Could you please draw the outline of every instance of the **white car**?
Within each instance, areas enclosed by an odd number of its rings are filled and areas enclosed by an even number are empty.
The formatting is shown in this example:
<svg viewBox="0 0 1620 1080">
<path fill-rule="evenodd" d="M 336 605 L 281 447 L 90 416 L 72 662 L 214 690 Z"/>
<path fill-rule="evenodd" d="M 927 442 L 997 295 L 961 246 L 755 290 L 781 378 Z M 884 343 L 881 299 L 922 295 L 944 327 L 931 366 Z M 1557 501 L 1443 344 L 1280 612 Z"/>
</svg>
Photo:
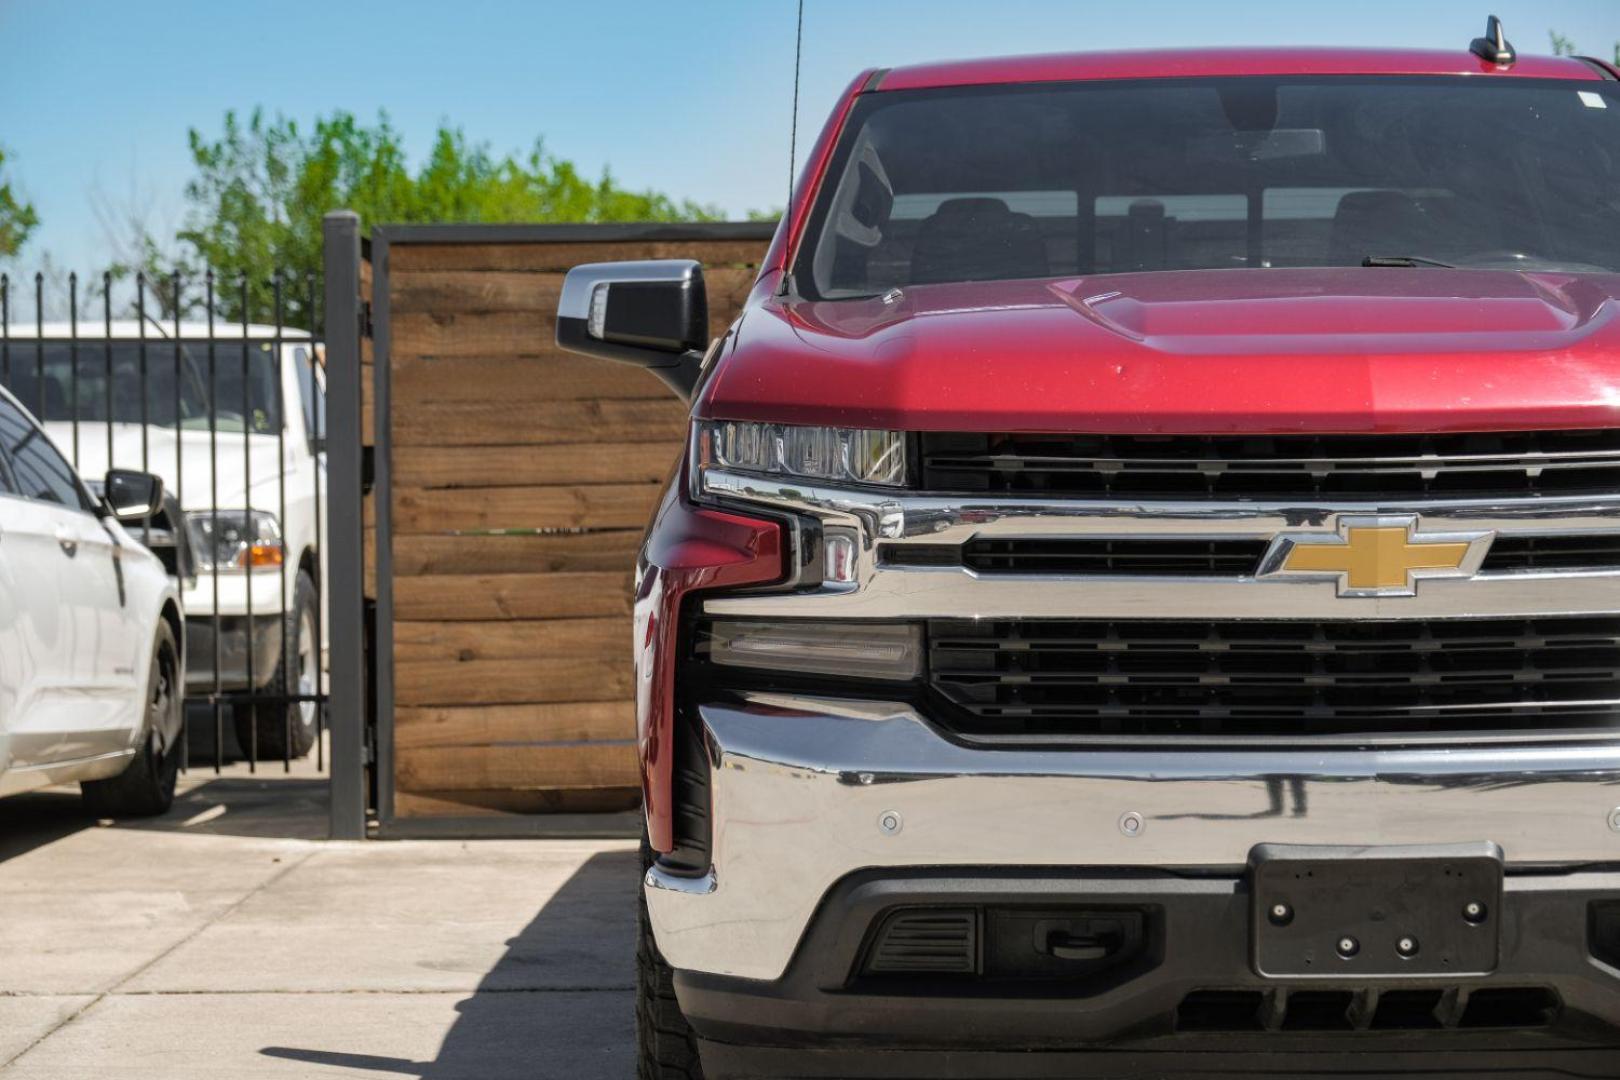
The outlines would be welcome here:
<svg viewBox="0 0 1620 1080">
<path fill-rule="evenodd" d="M 262 324 L 147 321 L 116 321 L 10 327 L 8 385 L 84 475 L 97 476 L 109 468 L 144 469 L 160 476 L 184 513 L 197 573 L 183 581 L 188 693 L 252 694 L 257 703 L 232 710 L 238 738 L 245 752 L 255 738 L 258 758 L 301 757 L 312 749 L 317 733 L 315 696 L 320 691 L 324 628 L 319 594 L 325 461 L 324 375 L 314 345 L 303 331 Z"/>
<path fill-rule="evenodd" d="M 171 804 L 181 755 L 183 644 L 179 588 L 159 558 L 126 531 L 120 520 L 143 520 L 157 510 L 162 499 L 162 481 L 148 473 L 113 471 L 104 478 L 105 497 L 95 498 L 41 428 L 8 392 L 0 389 L 0 796 L 52 784 L 78 781 L 87 807 L 102 817 L 164 813 Z"/>
</svg>

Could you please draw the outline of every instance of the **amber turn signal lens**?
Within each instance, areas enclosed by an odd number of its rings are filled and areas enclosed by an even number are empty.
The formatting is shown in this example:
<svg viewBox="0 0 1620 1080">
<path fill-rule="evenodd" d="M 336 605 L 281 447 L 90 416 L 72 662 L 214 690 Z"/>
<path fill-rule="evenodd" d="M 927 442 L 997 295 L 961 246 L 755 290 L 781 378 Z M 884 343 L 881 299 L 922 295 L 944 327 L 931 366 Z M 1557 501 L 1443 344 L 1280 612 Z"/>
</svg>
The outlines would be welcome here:
<svg viewBox="0 0 1620 1080">
<path fill-rule="evenodd" d="M 249 545 L 240 558 L 240 565 L 247 568 L 280 567 L 284 561 L 284 551 L 280 544 L 260 544 Z"/>
</svg>

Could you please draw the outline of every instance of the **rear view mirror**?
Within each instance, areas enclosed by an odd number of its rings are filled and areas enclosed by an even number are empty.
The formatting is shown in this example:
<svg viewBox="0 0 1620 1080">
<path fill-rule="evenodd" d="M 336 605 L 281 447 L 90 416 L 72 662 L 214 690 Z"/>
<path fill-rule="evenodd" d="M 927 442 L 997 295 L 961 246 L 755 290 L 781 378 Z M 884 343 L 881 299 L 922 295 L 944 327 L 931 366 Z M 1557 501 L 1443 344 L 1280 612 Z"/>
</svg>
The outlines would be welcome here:
<svg viewBox="0 0 1620 1080">
<path fill-rule="evenodd" d="M 1324 157 L 1327 152 L 1325 130 L 1318 128 L 1276 128 L 1262 131 L 1244 131 L 1196 137 L 1189 143 L 1189 156 L 1193 164 L 1209 166 L 1246 161 L 1252 162 Z"/>
<path fill-rule="evenodd" d="M 655 261 L 584 264 L 569 271 L 562 287 L 556 324 L 556 343 L 565 350 L 646 367 L 685 399 L 691 397 L 708 337 L 708 309 L 701 266 L 693 260 L 659 260 Z"/>
<path fill-rule="evenodd" d="M 163 482 L 160 477 L 150 473 L 129 470 L 113 469 L 105 475 L 103 490 L 104 501 L 114 517 L 121 521 L 137 521 L 152 517 L 162 508 L 164 496 Z"/>
</svg>

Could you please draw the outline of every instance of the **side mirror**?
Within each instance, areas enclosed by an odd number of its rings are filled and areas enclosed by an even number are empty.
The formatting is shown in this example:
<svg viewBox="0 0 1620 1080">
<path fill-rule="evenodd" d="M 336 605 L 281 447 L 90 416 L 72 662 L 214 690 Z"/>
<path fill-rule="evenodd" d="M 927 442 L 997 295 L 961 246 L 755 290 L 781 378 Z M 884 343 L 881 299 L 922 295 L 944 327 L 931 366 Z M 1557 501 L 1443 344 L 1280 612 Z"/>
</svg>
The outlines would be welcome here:
<svg viewBox="0 0 1620 1080">
<path fill-rule="evenodd" d="M 113 469 L 104 476 L 103 498 L 113 517 L 121 521 L 138 521 L 154 516 L 163 507 L 164 491 L 162 478 L 150 473 L 129 470 Z"/>
<path fill-rule="evenodd" d="M 565 350 L 646 367 L 684 399 L 689 399 L 696 383 L 708 337 L 708 310 L 701 264 L 691 260 L 649 261 L 586 264 L 570 269 L 563 283 L 556 322 L 556 343 Z"/>
</svg>

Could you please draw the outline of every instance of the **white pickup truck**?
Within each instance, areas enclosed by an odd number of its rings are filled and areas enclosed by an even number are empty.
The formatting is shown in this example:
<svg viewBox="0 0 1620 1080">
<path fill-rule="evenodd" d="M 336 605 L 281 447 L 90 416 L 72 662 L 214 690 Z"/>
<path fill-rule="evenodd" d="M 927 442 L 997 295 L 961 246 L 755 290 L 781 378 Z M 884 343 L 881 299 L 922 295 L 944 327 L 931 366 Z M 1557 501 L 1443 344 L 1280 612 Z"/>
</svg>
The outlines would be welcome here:
<svg viewBox="0 0 1620 1080">
<path fill-rule="evenodd" d="M 181 575 L 186 618 L 187 692 L 192 695 L 250 693 L 250 704 L 231 710 L 244 753 L 254 742 L 260 758 L 301 757 L 314 745 L 324 629 L 319 587 L 324 535 L 320 507 L 325 492 L 324 375 L 316 346 L 303 331 L 256 324 L 167 322 L 99 321 L 11 327 L 0 349 L 0 378 L 36 416 L 82 475 L 99 476 L 113 466 L 155 472 L 178 501 L 196 565 L 192 576 L 162 549 L 176 540 L 162 529 L 151 530 L 147 540 Z"/>
</svg>

